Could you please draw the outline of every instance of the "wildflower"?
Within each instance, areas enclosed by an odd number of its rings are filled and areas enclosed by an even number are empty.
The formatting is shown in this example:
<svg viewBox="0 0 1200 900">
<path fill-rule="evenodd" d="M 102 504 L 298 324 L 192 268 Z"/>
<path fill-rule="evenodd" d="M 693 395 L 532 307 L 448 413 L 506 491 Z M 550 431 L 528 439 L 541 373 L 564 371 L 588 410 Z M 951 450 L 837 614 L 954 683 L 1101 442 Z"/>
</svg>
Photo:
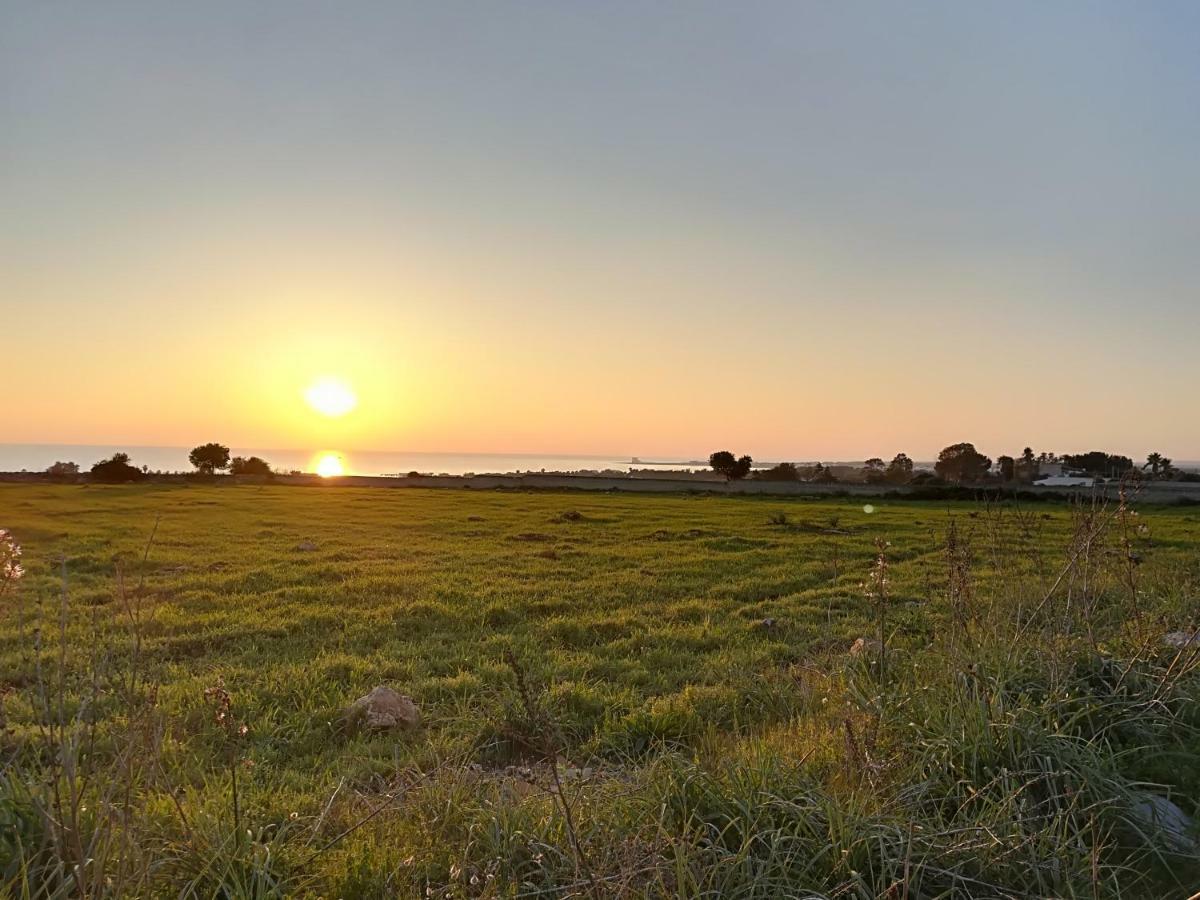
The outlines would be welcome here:
<svg viewBox="0 0 1200 900">
<path fill-rule="evenodd" d="M 25 571 L 20 561 L 22 553 L 22 549 L 8 529 L 0 529 L 0 583 L 18 580 L 24 575 Z"/>
</svg>

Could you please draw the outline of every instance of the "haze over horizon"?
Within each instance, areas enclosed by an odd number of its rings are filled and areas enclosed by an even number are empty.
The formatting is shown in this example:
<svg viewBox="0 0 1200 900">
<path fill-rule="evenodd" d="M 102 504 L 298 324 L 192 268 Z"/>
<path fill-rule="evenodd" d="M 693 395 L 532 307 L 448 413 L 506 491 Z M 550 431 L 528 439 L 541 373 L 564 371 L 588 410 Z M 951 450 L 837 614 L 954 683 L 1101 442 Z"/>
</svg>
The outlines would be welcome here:
<svg viewBox="0 0 1200 900">
<path fill-rule="evenodd" d="M 971 440 L 984 452 L 1105 450 L 1199 460 L 1200 174 L 1200 8 L 1190 4 L 869 3 L 431 4 L 276 2 L 167 7 L 147 2 L 24 4 L 0 1 L 0 301 L 3 307 L 6 404 L 0 442 L 185 446 L 212 439 L 240 447 L 316 447 L 423 452 L 629 453 L 670 459 L 724 447 L 765 459 L 856 459 L 899 452 L 930 460 L 944 444 Z"/>
</svg>

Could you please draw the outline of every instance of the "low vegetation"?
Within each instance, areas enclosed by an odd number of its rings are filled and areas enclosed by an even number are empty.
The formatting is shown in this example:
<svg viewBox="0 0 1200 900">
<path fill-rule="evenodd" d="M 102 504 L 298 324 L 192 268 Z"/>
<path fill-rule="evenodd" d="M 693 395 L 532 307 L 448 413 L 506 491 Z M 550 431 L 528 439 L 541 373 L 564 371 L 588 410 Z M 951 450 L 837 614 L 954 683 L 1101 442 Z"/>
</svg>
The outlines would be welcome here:
<svg viewBox="0 0 1200 900">
<path fill-rule="evenodd" d="M 1039 896 L 1105 898 L 1186 896 L 1200 884 L 1194 837 L 1184 822 L 1200 805 L 1200 642 L 1193 640 L 1200 587 L 1200 512 L 1130 507 L 1117 497 L 1064 506 L 721 497 L 191 485 L 0 485 L 0 712 L 0 897 L 756 897 L 921 898 Z M 392 732 L 349 728 L 343 715 L 352 702 L 382 684 L 416 700 L 422 725 Z"/>
</svg>

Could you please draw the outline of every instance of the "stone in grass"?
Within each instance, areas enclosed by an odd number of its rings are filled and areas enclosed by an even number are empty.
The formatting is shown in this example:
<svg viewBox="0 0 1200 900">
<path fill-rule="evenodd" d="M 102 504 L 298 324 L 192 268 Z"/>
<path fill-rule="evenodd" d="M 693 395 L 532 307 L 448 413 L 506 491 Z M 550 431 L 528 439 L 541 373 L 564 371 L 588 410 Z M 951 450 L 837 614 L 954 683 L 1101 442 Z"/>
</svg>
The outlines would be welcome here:
<svg viewBox="0 0 1200 900">
<path fill-rule="evenodd" d="M 296 545 L 294 549 L 301 552 L 312 552 L 317 550 L 317 545 L 311 541 L 302 541 Z"/>
<path fill-rule="evenodd" d="M 856 657 L 866 654 L 872 655 L 878 655 L 883 647 L 878 640 L 861 637 L 856 639 L 849 649 L 849 655 Z"/>
<path fill-rule="evenodd" d="M 1176 631 L 1165 634 L 1163 638 L 1164 645 L 1172 648 L 1181 649 L 1200 648 L 1200 631 L 1191 632 L 1181 631 Z"/>
<path fill-rule="evenodd" d="M 1145 827 L 1157 829 L 1167 844 L 1177 851 L 1191 854 L 1200 851 L 1200 846 L 1193 834 L 1193 821 L 1179 806 L 1166 798 L 1157 795 L 1146 793 L 1133 807 L 1133 816 Z"/>
<path fill-rule="evenodd" d="M 361 729 L 376 731 L 416 728 L 421 723 L 420 711 L 412 699 L 395 691 L 389 687 L 380 685 L 374 688 L 366 695 L 355 700 L 347 709 L 343 717 L 343 723 L 347 730 L 354 731 Z"/>
</svg>

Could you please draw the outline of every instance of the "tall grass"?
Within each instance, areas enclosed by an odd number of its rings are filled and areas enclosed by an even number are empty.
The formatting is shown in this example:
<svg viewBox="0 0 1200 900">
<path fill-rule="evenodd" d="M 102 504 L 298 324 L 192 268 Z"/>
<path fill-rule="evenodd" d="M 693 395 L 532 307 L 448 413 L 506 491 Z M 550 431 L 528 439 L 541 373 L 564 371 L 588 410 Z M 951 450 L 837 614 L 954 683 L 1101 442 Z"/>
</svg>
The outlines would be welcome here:
<svg viewBox="0 0 1200 900">
<path fill-rule="evenodd" d="M 5 534 L 0 542 L 0 601 L 23 635 L 28 675 L 4 694 L 0 813 L 0 897 L 30 898 L 343 896 L 764 898 L 1185 897 L 1200 885 L 1196 845 L 1156 826 L 1144 813 L 1149 797 L 1168 797 L 1193 814 L 1200 800 L 1200 649 L 1163 647 L 1163 630 L 1195 626 L 1196 569 L 1161 571 L 1143 563 L 1152 535 L 1126 497 L 1090 497 L 1073 507 L 1066 542 L 1055 547 L 1041 529 L 1041 518 L 1009 503 L 956 512 L 922 556 L 938 565 L 922 595 L 896 593 L 890 581 L 893 558 L 914 551 L 880 542 L 857 576 L 870 639 L 852 656 L 845 641 L 812 641 L 772 668 L 724 673 L 720 685 L 695 685 L 671 701 L 617 710 L 584 685 L 560 687 L 553 657 L 535 643 L 504 642 L 486 689 L 461 714 L 478 724 L 473 744 L 440 744 L 438 727 L 458 727 L 449 715 L 432 721 L 423 758 L 373 756 L 369 773 L 342 773 L 332 794 L 300 812 L 243 793 L 254 772 L 247 744 L 270 717 L 240 697 L 238 683 L 214 681 L 191 717 L 173 718 L 158 701 L 172 670 L 148 658 L 144 645 L 156 611 L 142 578 L 155 543 L 115 570 L 112 605 L 74 602 L 70 566 L 62 561 L 54 597 L 22 591 L 19 547 Z M 570 612 L 554 627 L 575 647 L 590 638 L 569 628 Z"/>
</svg>

